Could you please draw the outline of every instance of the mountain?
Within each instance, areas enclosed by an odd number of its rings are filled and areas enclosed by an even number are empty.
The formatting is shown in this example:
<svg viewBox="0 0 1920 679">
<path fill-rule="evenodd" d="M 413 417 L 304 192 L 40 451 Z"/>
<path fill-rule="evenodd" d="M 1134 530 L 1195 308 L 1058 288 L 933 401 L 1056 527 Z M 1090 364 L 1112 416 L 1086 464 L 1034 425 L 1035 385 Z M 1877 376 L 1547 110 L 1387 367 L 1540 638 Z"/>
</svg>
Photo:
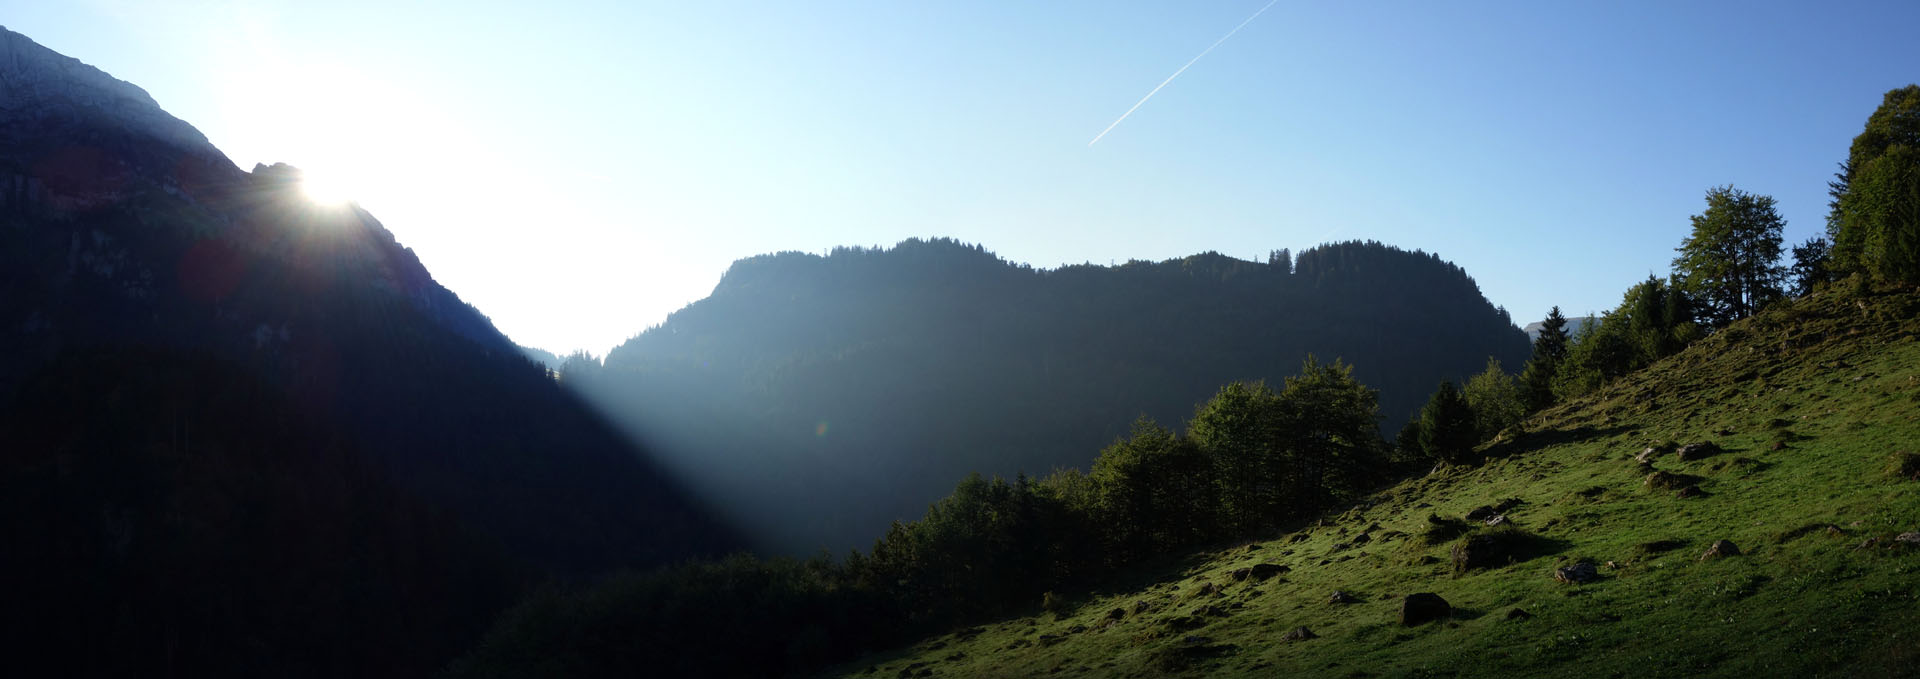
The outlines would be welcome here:
<svg viewBox="0 0 1920 679">
<path fill-rule="evenodd" d="M 784 253 L 739 260 L 709 295 L 608 353 L 602 368 L 584 364 L 562 376 L 659 449 L 709 497 L 725 497 L 734 517 L 774 549 L 790 553 L 864 548 L 894 520 L 916 517 L 965 474 L 1044 474 L 1058 466 L 1083 466 L 1140 415 L 1178 424 L 1226 382 L 1279 379 L 1297 372 L 1307 355 L 1350 363 L 1360 381 L 1379 389 L 1383 426 L 1398 428 L 1443 380 L 1460 381 L 1483 370 L 1490 356 L 1516 371 L 1530 351 L 1527 339 L 1460 268 L 1427 254 L 1370 243 L 1340 243 L 1254 263 L 1210 252 L 1174 260 L 1040 270 L 1006 261 L 980 247 L 947 240 L 910 240 L 888 249 L 841 248 L 824 255 Z"/>
<path fill-rule="evenodd" d="M 550 369 L 559 370 L 564 363 L 564 359 L 553 353 L 539 348 L 521 346 L 517 347 L 523 355 L 534 363 L 545 366 Z"/>
<path fill-rule="evenodd" d="M 1567 317 L 1565 330 L 1570 337 L 1597 327 L 1605 319 L 1596 316 Z M 1544 320 L 1530 323 L 1522 329 L 1530 340 L 1537 339 L 1545 324 Z"/>
<path fill-rule="evenodd" d="M 9 607 L 4 619 L 15 665 L 60 660 L 60 674 L 418 676 L 438 667 L 527 583 L 665 563 L 737 547 L 739 536 L 652 460 L 530 361 L 483 316 L 437 282 L 379 221 L 356 206 L 320 207 L 302 197 L 299 170 L 279 164 L 243 171 L 139 88 L 0 28 L 0 407 L 0 487 L 7 489 L 0 572 L 34 594 Z"/>
<path fill-rule="evenodd" d="M 1220 546 L 1113 577 L 1115 585 L 1045 612 L 989 621 L 849 662 L 824 676 L 1265 677 L 1269 676 L 1482 677 L 1547 676 L 1723 677 L 1788 676 L 1911 677 L 1916 672 L 1920 553 L 1920 427 L 1915 421 L 1920 365 L 1920 295 L 1905 289 L 1851 296 L 1835 289 L 1765 310 L 1610 386 L 1530 418 L 1522 437 L 1493 444 L 1483 465 L 1446 468 L 1408 480 L 1268 539 Z M 1406 599 L 1421 592 L 1439 596 L 1451 611 L 1438 622 L 1403 625 Z M 1683 455 L 1672 444 L 1711 443 Z"/>
</svg>

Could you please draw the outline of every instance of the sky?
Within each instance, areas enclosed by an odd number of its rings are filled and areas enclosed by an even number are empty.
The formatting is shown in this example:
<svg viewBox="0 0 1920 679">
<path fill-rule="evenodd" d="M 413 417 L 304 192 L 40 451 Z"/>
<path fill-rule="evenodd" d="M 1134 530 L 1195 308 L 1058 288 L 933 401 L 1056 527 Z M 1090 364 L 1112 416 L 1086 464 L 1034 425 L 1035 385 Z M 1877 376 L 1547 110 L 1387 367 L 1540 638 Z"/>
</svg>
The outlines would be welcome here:
<svg viewBox="0 0 1920 679">
<path fill-rule="evenodd" d="M 1611 309 L 1633 282 L 1666 272 L 1709 188 L 1725 185 L 1776 197 L 1789 244 L 1823 232 L 1827 182 L 1884 92 L 1920 79 L 1910 28 L 1920 24 L 1920 3 L 1650 2 L 1053 2 L 498 2 L 215 0 L 0 0 L 0 24 L 148 90 L 169 112 L 193 124 L 241 167 L 284 161 L 330 179 L 376 216 L 446 284 L 522 345 L 599 354 L 709 293 L 732 261 L 756 254 L 949 236 L 1035 267 L 1168 259 L 1210 250 L 1248 259 L 1334 240 L 1370 239 L 1435 253 L 1465 268 L 1522 325 L 1559 304 L 1570 316 Z"/>
</svg>

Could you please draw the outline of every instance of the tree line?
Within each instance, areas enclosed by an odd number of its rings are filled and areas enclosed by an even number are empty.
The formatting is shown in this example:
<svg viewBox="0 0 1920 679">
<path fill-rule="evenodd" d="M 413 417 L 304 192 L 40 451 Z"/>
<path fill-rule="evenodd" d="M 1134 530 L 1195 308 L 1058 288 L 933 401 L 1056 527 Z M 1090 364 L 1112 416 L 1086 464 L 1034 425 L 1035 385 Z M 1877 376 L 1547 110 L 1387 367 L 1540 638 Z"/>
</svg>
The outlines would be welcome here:
<svg viewBox="0 0 1920 679">
<path fill-rule="evenodd" d="M 1725 186 L 1708 189 L 1703 212 L 1690 218 L 1691 230 L 1681 242 L 1668 277 L 1651 276 L 1627 289 L 1618 307 L 1603 314 L 1597 325 L 1571 334 L 1559 307 L 1553 307 L 1526 363 L 1517 375 L 1506 375 L 1495 360 L 1461 390 L 1445 381 L 1395 440 L 1399 454 L 1456 462 L 1469 461 L 1474 447 L 1518 423 L 1525 414 L 1589 392 L 1685 348 L 1694 341 L 1770 306 L 1845 279 L 1853 291 L 1873 285 L 1920 285 L 1920 86 L 1911 85 L 1887 92 L 1829 186 L 1830 200 L 1825 232 L 1790 248 L 1783 247 L 1784 222 L 1772 197 Z"/>
</svg>

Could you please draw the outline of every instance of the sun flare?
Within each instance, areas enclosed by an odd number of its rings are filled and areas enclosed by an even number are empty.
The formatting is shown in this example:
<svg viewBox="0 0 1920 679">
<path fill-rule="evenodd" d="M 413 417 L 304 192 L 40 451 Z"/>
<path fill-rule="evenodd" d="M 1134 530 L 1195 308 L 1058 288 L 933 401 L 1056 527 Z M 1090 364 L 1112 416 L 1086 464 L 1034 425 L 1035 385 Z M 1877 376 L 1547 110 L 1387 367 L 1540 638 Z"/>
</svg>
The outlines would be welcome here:
<svg viewBox="0 0 1920 679">
<path fill-rule="evenodd" d="M 354 198 L 351 188 L 338 174 L 303 170 L 301 176 L 302 190 L 310 202 L 326 206 L 339 206 L 351 202 Z"/>
</svg>

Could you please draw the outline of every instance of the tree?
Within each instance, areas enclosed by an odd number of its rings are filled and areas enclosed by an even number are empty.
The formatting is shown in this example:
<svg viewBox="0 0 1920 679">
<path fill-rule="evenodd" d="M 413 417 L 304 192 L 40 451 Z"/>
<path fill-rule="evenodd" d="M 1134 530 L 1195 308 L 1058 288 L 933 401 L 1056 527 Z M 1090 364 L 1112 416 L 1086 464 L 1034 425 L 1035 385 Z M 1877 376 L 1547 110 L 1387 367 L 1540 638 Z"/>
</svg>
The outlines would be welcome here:
<svg viewBox="0 0 1920 679">
<path fill-rule="evenodd" d="M 1143 555 L 1182 547 L 1210 537 L 1214 524 L 1214 485 L 1209 461 L 1194 443 L 1143 417 L 1133 424 L 1130 436 L 1109 446 L 1095 459 L 1090 477 L 1098 491 L 1099 521 L 1114 553 L 1123 561 Z"/>
<path fill-rule="evenodd" d="M 1884 279 L 1909 283 L 1920 282 L 1920 86 L 1910 85 L 1887 92 L 1880 107 L 1871 114 L 1862 133 L 1853 139 L 1848 158 L 1830 186 L 1830 210 L 1827 226 L 1831 245 L 1832 268 L 1837 274 L 1865 273 Z"/>
<path fill-rule="evenodd" d="M 1466 400 L 1450 381 L 1443 381 L 1421 413 L 1420 424 L 1420 445 L 1430 457 L 1449 463 L 1464 463 L 1471 459 L 1472 449 L 1477 437 L 1474 429 L 1473 414 Z"/>
<path fill-rule="evenodd" d="M 1291 471 L 1278 449 L 1280 419 L 1279 400 L 1272 390 L 1262 382 L 1235 382 L 1224 387 L 1198 411 L 1188 426 L 1188 437 L 1211 459 L 1223 527 L 1230 534 L 1248 533 L 1271 524 L 1284 505 L 1284 488 Z"/>
<path fill-rule="evenodd" d="M 1708 207 L 1702 214 L 1691 217 L 1693 232 L 1683 241 L 1673 264 L 1681 289 L 1702 302 L 1702 318 L 1717 327 L 1750 315 L 1780 295 L 1786 271 L 1776 263 L 1780 258 L 1784 220 L 1778 215 L 1773 197 L 1752 194 L 1727 186 L 1710 189 L 1706 196 Z"/>
<path fill-rule="evenodd" d="M 1519 383 L 1528 410 L 1538 410 L 1551 405 L 1554 399 L 1552 386 L 1561 364 L 1566 360 L 1569 338 L 1566 329 L 1567 321 L 1557 304 L 1551 310 L 1533 344 L 1533 353 L 1523 368 Z"/>
<path fill-rule="evenodd" d="M 1526 413 L 1526 407 L 1521 390 L 1515 379 L 1504 372 L 1499 361 L 1490 357 L 1485 371 L 1468 380 L 1464 395 L 1473 414 L 1475 431 L 1482 440 L 1488 439 L 1520 421 Z"/>
<path fill-rule="evenodd" d="M 1792 248 L 1794 263 L 1790 269 L 1793 285 L 1793 295 L 1802 296 L 1810 293 L 1816 285 L 1834 280 L 1830 267 L 1830 243 L 1825 237 L 1815 236 Z"/>
<path fill-rule="evenodd" d="M 1286 378 L 1283 390 L 1277 395 L 1281 420 L 1278 430 L 1284 469 L 1291 475 L 1281 481 L 1291 490 L 1283 502 L 1282 511 L 1291 516 L 1301 516 L 1329 505 L 1367 487 L 1380 477 L 1379 465 L 1386 460 L 1385 443 L 1379 437 L 1378 393 L 1353 379 L 1351 367 L 1338 360 L 1331 364 L 1321 364 L 1309 353 L 1299 375 Z"/>
<path fill-rule="evenodd" d="M 1629 288 L 1618 307 L 1602 316 L 1603 322 L 1589 326 L 1575 336 L 1554 379 L 1555 398 L 1564 399 L 1580 395 L 1682 349 L 1700 336 L 1698 326 L 1693 322 L 1695 303 L 1675 284 L 1650 275 L 1648 279 Z"/>
</svg>

